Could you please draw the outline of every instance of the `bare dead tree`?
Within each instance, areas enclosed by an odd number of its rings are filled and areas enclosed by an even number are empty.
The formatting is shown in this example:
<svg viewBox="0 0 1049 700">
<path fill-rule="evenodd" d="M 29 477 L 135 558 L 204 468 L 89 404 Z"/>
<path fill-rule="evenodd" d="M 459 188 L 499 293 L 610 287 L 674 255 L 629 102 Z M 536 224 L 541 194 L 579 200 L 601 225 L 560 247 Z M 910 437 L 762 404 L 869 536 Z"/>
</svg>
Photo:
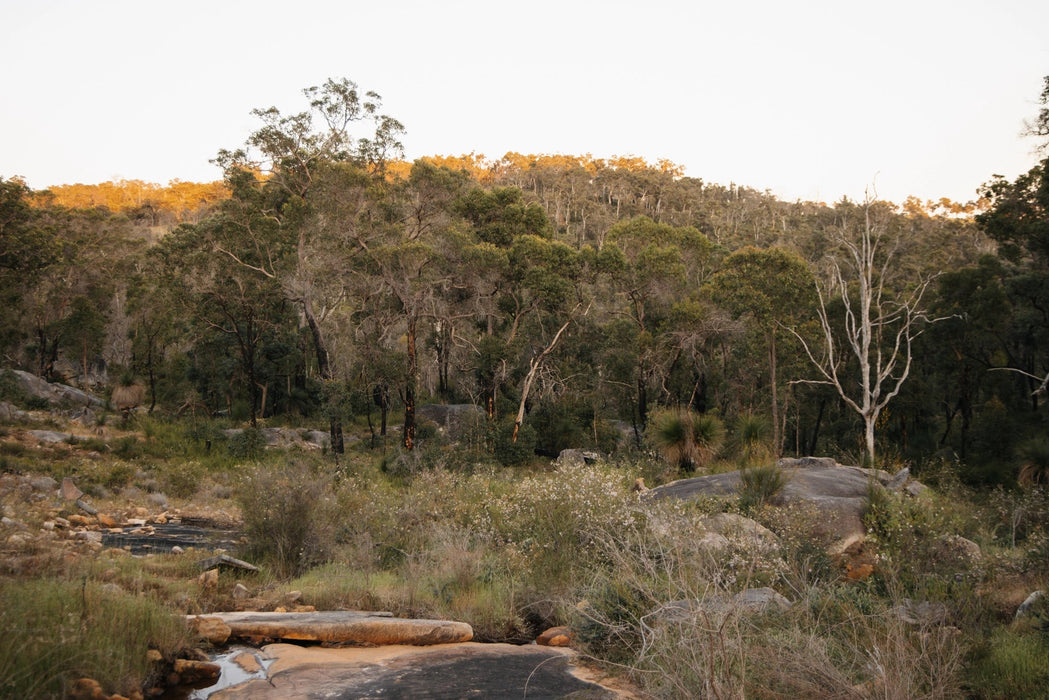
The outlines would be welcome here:
<svg viewBox="0 0 1049 700">
<path fill-rule="evenodd" d="M 821 378 L 797 382 L 833 386 L 841 398 L 863 421 L 866 459 L 873 464 L 875 456 L 875 426 L 883 410 L 898 393 L 909 375 L 913 359 L 912 347 L 915 340 L 930 324 L 944 319 L 929 317 L 922 305 L 924 294 L 935 277 L 921 279 L 907 291 L 896 293 L 886 288 L 897 250 L 886 237 L 884 229 L 872 220 L 873 196 L 868 192 L 862 206 L 864 216 L 863 225 L 858 234 L 850 230 L 849 222 L 844 217 L 835 237 L 844 255 L 830 258 L 831 274 L 831 290 L 817 283 L 822 344 L 819 353 L 797 332 L 793 331 Z M 844 308 L 844 327 L 836 331 L 826 305 L 835 288 Z M 850 355 L 858 365 L 858 376 L 844 376 Z M 844 337 L 844 348 L 838 344 L 838 337 Z"/>
</svg>

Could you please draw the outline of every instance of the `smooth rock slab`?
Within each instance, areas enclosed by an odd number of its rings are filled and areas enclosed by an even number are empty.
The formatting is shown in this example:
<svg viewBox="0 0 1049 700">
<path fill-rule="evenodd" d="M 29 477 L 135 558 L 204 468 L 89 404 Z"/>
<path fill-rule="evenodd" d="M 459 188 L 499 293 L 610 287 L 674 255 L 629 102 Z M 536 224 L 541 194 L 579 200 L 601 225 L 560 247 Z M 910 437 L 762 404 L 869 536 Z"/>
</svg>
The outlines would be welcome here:
<svg viewBox="0 0 1049 700">
<path fill-rule="evenodd" d="M 819 510 L 822 521 L 814 533 L 829 541 L 828 551 L 833 554 L 840 554 L 851 545 L 863 539 L 866 533 L 863 518 L 868 506 L 868 496 L 871 489 L 885 489 L 885 484 L 892 481 L 892 476 L 883 471 L 839 465 L 829 458 L 782 459 L 778 463 L 787 482 L 773 500 L 774 504 L 809 503 Z M 679 480 L 649 490 L 643 495 L 647 499 L 677 498 L 688 499 L 702 496 L 737 497 L 742 483 L 740 471 L 734 471 Z"/>
<path fill-rule="evenodd" d="M 397 646 L 369 649 L 352 648 L 330 649 L 279 644 L 264 647 L 265 656 L 274 659 L 265 679 L 259 679 L 210 695 L 214 700 L 337 699 L 381 698 L 411 700 L 456 700 L 463 698 L 505 699 L 574 697 L 605 700 L 629 695 L 617 693 L 573 674 L 572 653 L 558 648 L 501 644 L 464 643 L 451 646 L 426 648 Z"/>
<path fill-rule="evenodd" d="M 423 645 L 444 644 L 470 641 L 473 635 L 471 625 L 461 622 L 437 620 L 393 618 L 390 613 L 349 611 L 326 611 L 295 613 L 258 612 L 233 612 L 209 614 L 200 616 L 219 619 L 230 628 L 230 637 L 246 639 L 273 639 L 366 645 Z"/>
</svg>

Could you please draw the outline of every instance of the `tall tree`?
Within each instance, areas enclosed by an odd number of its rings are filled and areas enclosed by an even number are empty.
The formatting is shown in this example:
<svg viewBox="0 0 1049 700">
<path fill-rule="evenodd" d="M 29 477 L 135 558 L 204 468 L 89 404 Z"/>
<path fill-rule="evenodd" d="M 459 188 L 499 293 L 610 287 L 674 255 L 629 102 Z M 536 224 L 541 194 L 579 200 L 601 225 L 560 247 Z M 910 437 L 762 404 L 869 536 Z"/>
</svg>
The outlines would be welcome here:
<svg viewBox="0 0 1049 700">
<path fill-rule="evenodd" d="M 769 380 L 770 417 L 773 428 L 773 446 L 778 455 L 782 450 L 785 414 L 782 408 L 781 394 L 782 390 L 779 369 L 783 336 L 791 337 L 790 329 L 797 329 L 812 312 L 815 304 L 814 279 L 805 262 L 797 255 L 783 248 L 760 249 L 748 246 L 735 251 L 724 262 L 721 268 L 711 279 L 706 289 L 714 301 L 731 312 L 736 317 L 756 326 L 764 341 Z"/>
<path fill-rule="evenodd" d="M 229 244 L 217 243 L 215 248 L 235 263 L 278 283 L 284 298 L 297 306 L 308 329 L 322 382 L 336 382 L 331 343 L 326 332 L 328 318 L 345 303 L 345 291 L 339 273 L 348 267 L 344 258 L 356 249 L 345 244 L 355 236 L 339 227 L 354 227 L 370 216 L 384 195 L 386 162 L 401 155 L 401 123 L 381 113 L 381 97 L 372 91 L 362 93 L 356 83 L 345 78 L 304 89 L 310 108 L 287 116 L 274 107 L 252 111 L 264 124 L 249 136 L 246 149 L 220 151 L 216 161 L 223 167 L 233 196 L 225 206 L 227 218 L 236 221 L 239 227 L 226 229 L 237 239 Z M 333 414 L 330 427 L 334 453 L 343 452 L 341 421 Z M 250 262 L 235 251 L 240 246 L 251 248 L 254 262 Z M 362 122 L 373 131 L 364 137 L 352 132 Z"/>
<path fill-rule="evenodd" d="M 832 386 L 841 398 L 862 420 L 864 427 L 864 448 L 866 459 L 873 465 L 875 458 L 875 426 L 883 410 L 899 392 L 912 370 L 913 342 L 934 319 L 929 318 L 922 300 L 932 280 L 928 277 L 909 284 L 892 276 L 897 242 L 889 234 L 883 217 L 888 213 L 886 205 L 868 196 L 859 208 L 844 201 L 839 205 L 840 223 L 834 235 L 840 254 L 829 259 L 831 287 L 817 286 L 819 319 L 822 332 L 822 345 L 817 348 L 800 334 L 794 332 L 821 378 L 807 381 Z M 834 328 L 834 319 L 827 305 L 831 294 L 836 294 L 842 306 L 842 328 Z M 843 337 L 844 349 L 838 341 Z"/>
<path fill-rule="evenodd" d="M 657 373 L 668 368 L 677 352 L 671 339 L 673 334 L 671 310 L 675 304 L 693 296 L 708 275 L 714 247 L 705 236 L 693 227 L 675 227 L 641 216 L 612 226 L 608 234 L 608 243 L 601 251 L 605 257 L 616 261 L 616 272 L 612 277 L 611 286 L 616 298 L 612 313 L 627 322 L 627 327 L 612 328 L 629 339 L 629 347 L 616 349 L 628 352 L 631 359 L 635 400 L 633 414 L 637 436 L 645 431 L 650 399 Z M 623 357 L 617 357 L 612 364 L 621 365 Z"/>
</svg>

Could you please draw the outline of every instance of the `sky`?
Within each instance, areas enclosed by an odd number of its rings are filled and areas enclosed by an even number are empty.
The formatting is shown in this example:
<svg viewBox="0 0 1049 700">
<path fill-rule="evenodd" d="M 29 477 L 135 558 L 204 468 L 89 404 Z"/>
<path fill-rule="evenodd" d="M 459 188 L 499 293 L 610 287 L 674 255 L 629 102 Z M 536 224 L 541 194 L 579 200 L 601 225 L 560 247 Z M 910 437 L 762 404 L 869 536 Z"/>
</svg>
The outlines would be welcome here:
<svg viewBox="0 0 1049 700">
<path fill-rule="evenodd" d="M 496 160 L 508 152 L 668 159 L 707 183 L 745 185 L 790 200 L 862 199 L 866 191 L 899 203 L 908 196 L 969 202 L 994 173 L 1011 179 L 1035 165 L 1034 141 L 1020 136 L 1024 119 L 1033 120 L 1049 66 L 1049 3 L 1044 0 L 883 0 L 877 4 L 837 0 L 604 1 L 392 0 L 248 0 L 0 0 L 0 45 L 5 67 L 0 73 L 0 177 L 20 176 L 33 188 L 131 178 L 156 183 L 220 180 L 222 172 L 210 162 L 220 149 L 237 149 L 259 125 L 250 110 L 273 106 L 289 114 L 307 108 L 301 89 L 343 76 L 383 96 L 383 112 L 404 123 L 406 157 L 479 153 Z"/>
</svg>

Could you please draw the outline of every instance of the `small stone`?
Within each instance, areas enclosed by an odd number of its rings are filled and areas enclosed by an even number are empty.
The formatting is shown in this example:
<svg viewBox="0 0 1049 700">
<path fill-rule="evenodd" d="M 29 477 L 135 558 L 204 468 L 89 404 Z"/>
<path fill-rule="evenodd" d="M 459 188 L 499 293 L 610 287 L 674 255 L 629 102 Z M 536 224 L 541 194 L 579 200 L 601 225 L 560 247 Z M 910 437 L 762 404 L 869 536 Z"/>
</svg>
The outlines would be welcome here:
<svg viewBox="0 0 1049 700">
<path fill-rule="evenodd" d="M 81 530 L 74 533 L 74 539 L 86 541 L 87 542 L 101 545 L 103 536 L 101 532 L 95 531 Z"/>
<path fill-rule="evenodd" d="M 118 521 L 111 515 L 104 513 L 100 513 L 96 516 L 100 526 L 107 528 L 114 528 L 118 526 Z"/>
<path fill-rule="evenodd" d="M 754 589 L 747 589 L 736 594 L 733 599 L 735 604 L 739 607 L 748 610 L 765 610 L 771 608 L 777 608 L 784 611 L 792 606 L 789 600 L 771 588 L 763 587 Z"/>
<path fill-rule="evenodd" d="M 915 601 L 905 598 L 893 608 L 897 617 L 906 624 L 927 626 L 932 625 L 944 625 L 948 619 L 949 613 L 946 604 L 928 601 Z"/>
<path fill-rule="evenodd" d="M 244 652 L 233 658 L 233 662 L 248 674 L 254 674 L 261 671 L 262 667 L 257 657 L 252 653 Z"/>
<path fill-rule="evenodd" d="M 30 480 L 30 484 L 35 491 L 46 492 L 53 492 L 60 485 L 52 477 L 44 475 L 35 477 Z"/>
<path fill-rule="evenodd" d="M 558 626 L 547 629 L 536 640 L 537 644 L 543 646 L 566 647 L 571 645 L 572 634 L 568 627 L 564 626 Z"/>
<path fill-rule="evenodd" d="M 309 612 L 315 612 L 316 610 L 315 606 L 311 605 L 294 605 L 292 608 L 292 612 L 300 613 Z"/>
<path fill-rule="evenodd" d="M 180 546 L 176 545 L 171 548 L 171 553 L 176 555 L 183 554 L 185 550 Z"/>
<path fill-rule="evenodd" d="M 1046 595 L 1044 590 L 1036 590 L 1030 594 L 1018 608 L 1015 614 L 1015 620 L 1027 620 L 1034 626 L 1043 629 L 1049 629 L 1049 599 Z"/>
<path fill-rule="evenodd" d="M 279 606 L 275 607 L 273 612 L 280 613 L 285 613 L 287 612 L 287 608 L 283 606 Z"/>
<path fill-rule="evenodd" d="M 90 525 L 96 522 L 94 518 L 89 518 L 88 516 L 77 514 L 69 515 L 68 521 L 73 525 L 81 526 L 81 527 Z"/>
<path fill-rule="evenodd" d="M 64 477 L 59 490 L 62 498 L 68 501 L 75 501 L 81 498 L 84 494 L 81 490 L 76 487 L 73 481 L 70 477 Z"/>
<path fill-rule="evenodd" d="M 169 521 L 166 516 L 162 514 L 153 517 L 153 522 L 156 524 L 165 524 Z"/>
<path fill-rule="evenodd" d="M 210 656 L 201 648 L 194 647 L 185 652 L 186 654 L 185 659 L 194 660 L 205 662 L 211 661 Z"/>
<path fill-rule="evenodd" d="M 251 595 L 250 591 L 242 584 L 238 582 L 235 585 L 232 592 L 232 597 L 237 600 L 243 600 L 249 598 Z"/>
<path fill-rule="evenodd" d="M 287 592 L 284 596 L 284 600 L 290 603 L 294 603 L 301 599 L 302 595 L 302 592 L 298 590 L 292 590 L 294 591 Z"/>
<path fill-rule="evenodd" d="M 189 619 L 189 626 L 192 631 L 203 639 L 214 645 L 221 645 L 227 642 L 231 634 L 231 628 L 221 620 L 214 617 L 197 616 Z"/>
<path fill-rule="evenodd" d="M 201 681 L 218 678 L 222 668 L 217 664 L 210 662 L 182 659 L 176 659 L 174 665 L 174 671 L 184 683 L 191 684 Z"/>
<path fill-rule="evenodd" d="M 915 498 L 920 497 L 926 493 L 929 490 L 927 486 L 917 481 L 913 481 L 908 483 L 903 487 L 903 491 L 907 494 Z"/>
<path fill-rule="evenodd" d="M 203 572 L 198 578 L 198 581 L 201 586 L 206 589 L 213 589 L 217 587 L 219 573 L 217 568 Z"/>
<path fill-rule="evenodd" d="M 908 467 L 904 467 L 889 479 L 885 486 L 887 490 L 894 492 L 898 491 L 906 485 L 910 477 L 910 471 Z"/>
<path fill-rule="evenodd" d="M 75 681 L 68 697 L 72 700 L 95 700 L 106 697 L 100 684 L 96 680 L 84 677 Z"/>
</svg>

